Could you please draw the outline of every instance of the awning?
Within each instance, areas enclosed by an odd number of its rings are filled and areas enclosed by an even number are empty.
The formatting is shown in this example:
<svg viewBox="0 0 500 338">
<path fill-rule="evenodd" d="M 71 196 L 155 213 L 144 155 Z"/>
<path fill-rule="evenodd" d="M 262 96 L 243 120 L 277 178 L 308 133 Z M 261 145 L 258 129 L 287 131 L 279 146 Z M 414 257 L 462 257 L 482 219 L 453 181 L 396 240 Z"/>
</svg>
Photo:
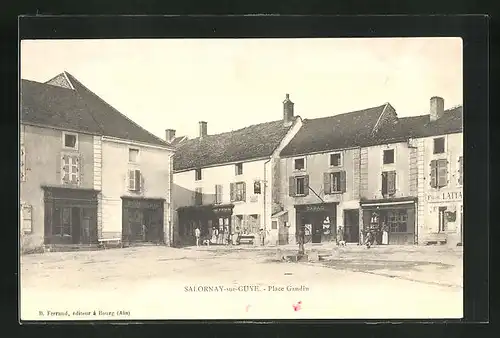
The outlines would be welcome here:
<svg viewBox="0 0 500 338">
<path fill-rule="evenodd" d="M 285 210 L 281 211 L 271 216 L 271 218 L 277 218 L 282 216 L 288 213 L 288 210 Z"/>
</svg>

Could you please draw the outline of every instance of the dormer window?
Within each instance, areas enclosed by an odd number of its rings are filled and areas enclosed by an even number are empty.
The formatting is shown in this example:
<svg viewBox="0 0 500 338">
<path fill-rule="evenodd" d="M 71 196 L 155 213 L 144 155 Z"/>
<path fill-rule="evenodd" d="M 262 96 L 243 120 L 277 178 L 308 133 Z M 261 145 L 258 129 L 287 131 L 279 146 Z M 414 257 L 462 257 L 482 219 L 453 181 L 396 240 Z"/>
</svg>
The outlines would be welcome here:
<svg viewBox="0 0 500 338">
<path fill-rule="evenodd" d="M 75 133 L 63 132 L 63 148 L 68 149 L 78 150 L 78 134 Z"/>
<path fill-rule="evenodd" d="M 298 158 L 294 159 L 294 170 L 298 171 L 305 170 L 305 159 L 303 156 L 302 158 Z"/>
</svg>

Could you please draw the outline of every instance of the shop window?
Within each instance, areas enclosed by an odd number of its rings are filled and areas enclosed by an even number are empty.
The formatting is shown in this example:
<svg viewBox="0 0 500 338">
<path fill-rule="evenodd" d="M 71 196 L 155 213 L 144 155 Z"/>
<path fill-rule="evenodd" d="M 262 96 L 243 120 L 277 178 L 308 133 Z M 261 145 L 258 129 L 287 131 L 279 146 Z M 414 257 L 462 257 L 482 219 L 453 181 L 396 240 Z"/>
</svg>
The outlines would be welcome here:
<svg viewBox="0 0 500 338">
<path fill-rule="evenodd" d="M 195 172 L 195 180 L 197 181 L 202 180 L 202 169 L 200 168 L 201 169 L 196 169 Z"/>
<path fill-rule="evenodd" d="M 463 158 L 461 155 L 459 158 L 459 164 L 458 175 L 459 173 L 458 183 L 459 185 L 463 185 Z"/>
<path fill-rule="evenodd" d="M 271 228 L 274 230 L 278 228 L 278 222 L 276 221 L 272 221 Z"/>
<path fill-rule="evenodd" d="M 235 175 L 242 175 L 243 173 L 243 163 L 239 163 L 235 164 Z"/>
<path fill-rule="evenodd" d="M 408 216 L 406 211 L 401 211 L 397 212 L 388 212 L 387 219 L 388 223 L 387 225 L 389 228 L 390 232 L 395 233 L 406 233 L 407 231 Z"/>
<path fill-rule="evenodd" d="M 202 188 L 195 188 L 195 205 L 202 205 L 203 201 Z"/>
<path fill-rule="evenodd" d="M 66 184 L 79 185 L 80 181 L 80 160 L 78 155 L 63 154 L 61 160 L 61 166 L 62 164 L 61 173 L 61 178 L 62 184 Z"/>
<path fill-rule="evenodd" d="M 309 178 L 308 174 L 303 176 L 291 176 L 289 179 L 289 196 L 307 196 L 309 191 Z"/>
<path fill-rule="evenodd" d="M 63 208 L 55 207 L 54 210 L 53 219 L 52 234 L 62 236 L 71 236 L 72 213 L 70 207 L 61 207 Z"/>
<path fill-rule="evenodd" d="M 435 188 L 439 188 L 444 187 L 448 184 L 448 161 L 445 159 L 440 159 L 438 160 L 432 160 L 430 164 L 431 169 L 430 170 L 430 174 L 431 178 L 430 183 L 431 187 Z"/>
<path fill-rule="evenodd" d="M 68 149 L 78 150 L 78 134 L 75 133 L 63 132 L 63 148 Z"/>
<path fill-rule="evenodd" d="M 440 154 L 445 152 L 445 138 L 443 137 L 439 137 L 441 138 L 435 138 L 433 141 L 433 153 L 436 154 Z"/>
<path fill-rule="evenodd" d="M 294 170 L 297 171 L 305 170 L 305 157 L 301 157 L 303 158 L 298 158 L 294 159 Z"/>
<path fill-rule="evenodd" d="M 222 199 L 223 195 L 222 194 L 222 185 L 215 185 L 215 204 L 220 204 L 222 203 Z"/>
<path fill-rule="evenodd" d="M 383 153 L 383 164 L 393 164 L 394 162 L 394 149 L 390 149 L 388 150 L 384 150 Z"/>
<path fill-rule="evenodd" d="M 136 163 L 138 162 L 139 150 L 140 149 L 129 148 L 129 162 L 132 163 Z"/>
<path fill-rule="evenodd" d="M 22 229 L 23 233 L 31 233 L 32 231 L 32 205 L 23 204 L 21 205 L 22 211 L 22 220 L 21 218 L 22 225 Z"/>
<path fill-rule="evenodd" d="M 129 170 L 128 181 L 128 187 L 129 191 L 140 191 L 141 189 L 141 171 L 136 169 L 134 170 Z"/>
<path fill-rule="evenodd" d="M 390 196 L 394 195 L 396 191 L 396 171 L 385 171 L 387 172 L 382 172 L 382 195 L 385 196 L 387 195 Z"/>
<path fill-rule="evenodd" d="M 254 194 L 261 194 L 261 182 L 256 180 L 255 182 L 254 180 Z"/>
<path fill-rule="evenodd" d="M 330 154 L 330 166 L 335 167 L 343 166 L 342 165 L 342 154 L 340 153 L 332 153 L 334 154 Z"/>
<path fill-rule="evenodd" d="M 324 173 L 324 193 L 327 194 L 344 193 L 346 190 L 346 171 L 340 171 L 338 172 L 329 173 Z"/>
<path fill-rule="evenodd" d="M 230 187 L 231 193 L 231 200 L 232 202 L 245 201 L 246 199 L 246 186 L 245 182 L 239 182 L 235 183 L 231 183 Z"/>
</svg>

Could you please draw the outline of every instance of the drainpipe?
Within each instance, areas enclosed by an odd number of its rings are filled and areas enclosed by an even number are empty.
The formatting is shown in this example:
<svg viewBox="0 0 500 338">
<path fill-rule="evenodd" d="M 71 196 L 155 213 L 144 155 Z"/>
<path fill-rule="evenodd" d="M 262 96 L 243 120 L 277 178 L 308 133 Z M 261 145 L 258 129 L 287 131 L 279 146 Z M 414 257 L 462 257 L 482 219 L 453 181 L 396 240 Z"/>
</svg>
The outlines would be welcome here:
<svg viewBox="0 0 500 338">
<path fill-rule="evenodd" d="M 263 230 L 264 228 L 263 239 L 264 244 L 265 246 L 267 226 L 266 221 L 267 214 L 266 213 L 266 201 L 267 186 L 266 171 L 266 165 L 270 162 L 272 158 L 271 158 L 264 162 L 264 173 L 263 178 L 264 176 L 263 185 L 263 193 L 264 191 L 263 198 L 263 209 L 264 213 L 263 222 Z"/>
</svg>

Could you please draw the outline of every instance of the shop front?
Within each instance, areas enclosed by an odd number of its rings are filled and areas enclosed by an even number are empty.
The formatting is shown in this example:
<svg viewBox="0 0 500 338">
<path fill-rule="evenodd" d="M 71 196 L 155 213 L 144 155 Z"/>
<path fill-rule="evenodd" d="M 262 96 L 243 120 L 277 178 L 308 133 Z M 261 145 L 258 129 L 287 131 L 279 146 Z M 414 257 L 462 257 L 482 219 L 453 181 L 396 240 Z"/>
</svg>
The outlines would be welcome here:
<svg viewBox="0 0 500 338">
<path fill-rule="evenodd" d="M 301 234 L 300 230 L 303 226 L 305 237 L 305 241 L 315 243 L 327 242 L 336 240 L 336 227 L 337 203 L 323 203 L 319 204 L 295 205 L 296 213 L 296 234 Z"/>
<path fill-rule="evenodd" d="M 427 242 L 445 242 L 454 245 L 463 245 L 463 199 L 461 190 L 448 190 L 450 191 L 433 192 L 429 192 L 426 197 L 425 218 L 426 229 L 428 229 Z"/>
<path fill-rule="evenodd" d="M 89 189 L 74 189 L 58 187 L 52 187 L 44 186 L 44 206 L 45 210 L 44 215 L 44 244 L 49 245 L 74 245 L 87 244 L 85 245 L 97 244 L 98 239 L 97 222 L 98 191 Z"/>
<path fill-rule="evenodd" d="M 416 244 L 417 233 L 415 232 L 416 198 L 399 198 L 389 200 L 365 200 L 360 202 L 363 220 L 363 228 L 360 242 L 362 242 L 365 234 L 369 231 L 373 231 L 375 238 L 377 244 L 408 245 Z"/>
<path fill-rule="evenodd" d="M 202 238 L 211 240 L 212 244 L 228 244 L 232 232 L 237 229 L 232 229 L 232 218 L 234 205 L 230 204 L 228 205 L 213 205 L 191 206 L 181 207 L 177 209 L 179 224 L 179 239 L 181 245 L 194 245 L 196 242 L 194 232 L 196 228 L 200 228 L 200 234 Z"/>
<path fill-rule="evenodd" d="M 164 199 L 135 198 L 129 197 L 122 197 L 122 239 L 124 244 L 141 243 L 149 243 L 164 244 Z"/>
</svg>

